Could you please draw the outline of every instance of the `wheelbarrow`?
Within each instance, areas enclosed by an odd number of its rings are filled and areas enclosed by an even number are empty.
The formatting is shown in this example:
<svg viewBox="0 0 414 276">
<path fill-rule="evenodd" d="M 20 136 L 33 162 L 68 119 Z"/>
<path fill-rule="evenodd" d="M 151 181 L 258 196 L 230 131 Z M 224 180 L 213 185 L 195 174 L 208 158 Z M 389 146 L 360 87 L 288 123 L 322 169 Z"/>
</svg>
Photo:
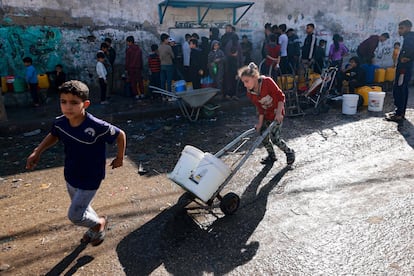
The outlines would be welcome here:
<svg viewBox="0 0 414 276">
<path fill-rule="evenodd" d="M 185 117 L 192 122 L 197 121 L 201 110 L 203 108 L 207 115 L 212 115 L 216 109 L 220 107 L 219 105 L 205 105 L 208 101 L 216 95 L 220 90 L 215 88 L 203 88 L 180 92 L 172 92 L 159 88 L 160 87 L 149 86 L 149 88 L 153 89 L 152 92 L 162 94 L 175 99 L 184 117 Z"/>
<path fill-rule="evenodd" d="M 213 204 L 216 199 L 220 201 L 219 207 L 225 215 L 230 215 L 236 212 L 240 204 L 240 197 L 231 191 L 223 196 L 220 194 L 223 188 L 229 183 L 232 178 L 243 165 L 256 148 L 262 143 L 276 122 L 274 122 L 258 137 L 255 127 L 244 132 L 216 153 L 214 155 L 189 145 L 185 146 L 173 171 L 167 175 L 168 178 L 183 188 L 186 192 L 178 199 L 178 205 L 185 207 L 192 202 L 196 203 L 200 206 L 208 209 L 212 209 Z M 230 166 L 220 159 L 226 154 L 234 154 L 241 151 L 242 148 L 246 150 L 240 159 Z M 252 143 L 247 144 L 250 139 Z M 257 139 L 252 139 L 255 135 Z"/>
</svg>

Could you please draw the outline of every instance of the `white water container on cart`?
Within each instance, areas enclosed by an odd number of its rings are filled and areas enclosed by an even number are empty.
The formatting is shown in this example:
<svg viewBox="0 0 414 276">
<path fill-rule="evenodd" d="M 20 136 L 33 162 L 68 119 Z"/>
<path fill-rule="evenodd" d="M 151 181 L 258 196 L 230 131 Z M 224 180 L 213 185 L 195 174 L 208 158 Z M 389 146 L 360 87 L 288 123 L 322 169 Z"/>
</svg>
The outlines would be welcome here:
<svg viewBox="0 0 414 276">
<path fill-rule="evenodd" d="M 173 171 L 168 174 L 168 178 L 181 185 L 189 180 L 193 170 L 196 168 L 200 161 L 204 156 L 204 152 L 200 150 L 195 147 L 188 145 L 186 145 L 181 153 L 181 155 Z"/>
<path fill-rule="evenodd" d="M 207 202 L 219 188 L 219 187 L 226 179 L 230 175 L 231 171 L 227 164 L 226 164 L 221 160 L 213 155 L 209 153 L 204 153 L 203 157 L 200 161 L 198 165 L 192 173 L 190 179 L 190 181 L 185 183 L 185 188 L 190 191 L 204 202 Z"/>
</svg>

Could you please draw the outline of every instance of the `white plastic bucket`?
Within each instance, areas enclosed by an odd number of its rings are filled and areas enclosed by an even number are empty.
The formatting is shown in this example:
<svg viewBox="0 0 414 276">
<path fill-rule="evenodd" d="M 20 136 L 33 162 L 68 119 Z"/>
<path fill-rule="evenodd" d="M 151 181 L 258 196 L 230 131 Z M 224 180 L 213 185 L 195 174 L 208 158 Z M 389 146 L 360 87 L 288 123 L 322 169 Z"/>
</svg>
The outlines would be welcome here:
<svg viewBox="0 0 414 276">
<path fill-rule="evenodd" d="M 367 93 L 369 94 L 368 110 L 370 111 L 379 112 L 383 110 L 383 106 L 386 93 L 384 92 L 379 92 L 373 91 L 375 92 L 371 92 Z"/>
<path fill-rule="evenodd" d="M 222 183 L 224 182 L 231 172 L 230 168 L 221 160 L 213 155 L 209 153 L 204 153 L 204 157 L 200 161 L 198 165 L 192 173 L 189 181 L 182 183 L 184 187 L 195 195 L 203 201 L 207 202 L 219 188 Z"/>
<path fill-rule="evenodd" d="M 352 115 L 356 114 L 358 105 L 359 95 L 355 94 L 345 94 L 341 97 L 343 97 L 342 108 L 342 113 L 348 115 Z"/>
<path fill-rule="evenodd" d="M 196 168 L 200 161 L 204 156 L 204 152 L 190 145 L 186 145 L 181 153 L 181 155 L 173 171 L 168 174 L 168 178 L 181 185 L 183 183 L 189 181 L 192 171 Z"/>
</svg>

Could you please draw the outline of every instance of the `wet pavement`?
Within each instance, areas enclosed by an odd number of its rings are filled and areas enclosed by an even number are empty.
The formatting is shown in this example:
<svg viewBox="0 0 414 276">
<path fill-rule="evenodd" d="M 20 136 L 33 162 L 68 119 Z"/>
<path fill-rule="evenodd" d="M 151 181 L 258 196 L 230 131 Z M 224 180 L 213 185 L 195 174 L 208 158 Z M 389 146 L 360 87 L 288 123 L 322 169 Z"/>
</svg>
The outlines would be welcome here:
<svg viewBox="0 0 414 276">
<path fill-rule="evenodd" d="M 370 112 L 363 108 L 355 115 L 342 115 L 340 106 L 333 106 L 327 113 L 286 118 L 283 127 L 283 135 L 290 146 L 296 150 L 298 156 L 293 169 L 287 169 L 283 153 L 277 151 L 279 160 L 271 166 L 260 165 L 259 160 L 265 153 L 264 148 L 258 148 L 222 192 L 234 192 L 241 197 L 241 205 L 234 215 L 224 216 L 218 207 L 209 212 L 196 206 L 185 212 L 177 201 L 183 190 L 166 178 L 166 172 L 171 171 L 184 145 L 191 144 L 204 150 L 214 152 L 255 123 L 254 110 L 244 100 L 239 103 L 231 102 L 214 116 L 191 124 L 181 118 L 177 109 L 156 118 L 118 115 L 113 117 L 129 135 L 128 157 L 120 170 L 110 171 L 94 203 L 98 211 L 110 215 L 111 223 L 108 238 L 102 246 L 97 248 L 78 246 L 79 229 L 70 225 L 65 218 L 67 203 L 61 172 L 59 149 L 45 156 L 46 164 L 34 172 L 15 171 L 8 173 L 3 170 L 0 194 L 1 221 L 12 221 L 8 226 L 0 225 L 0 261 L 11 265 L 4 275 L 43 275 L 49 273 L 73 275 L 330 275 L 414 275 L 414 182 L 413 178 L 414 116 L 413 88 L 411 90 L 407 120 L 401 125 L 383 120 L 383 112 Z M 7 138 L 2 133 L 3 145 L 19 144 L 19 150 L 27 152 L 43 135 L 24 137 L 19 133 Z M 390 111 L 393 97 L 387 92 L 384 111 Z M 137 174 L 139 164 L 143 164 L 149 172 L 146 176 Z M 240 156 L 225 156 L 226 163 L 235 163 Z M 2 146 L 2 155 L 7 160 L 12 154 Z M 26 225 L 20 221 L 31 218 L 31 222 Z M 50 187 L 41 186 L 52 182 Z M 21 217 L 15 220 L 16 212 Z"/>
</svg>

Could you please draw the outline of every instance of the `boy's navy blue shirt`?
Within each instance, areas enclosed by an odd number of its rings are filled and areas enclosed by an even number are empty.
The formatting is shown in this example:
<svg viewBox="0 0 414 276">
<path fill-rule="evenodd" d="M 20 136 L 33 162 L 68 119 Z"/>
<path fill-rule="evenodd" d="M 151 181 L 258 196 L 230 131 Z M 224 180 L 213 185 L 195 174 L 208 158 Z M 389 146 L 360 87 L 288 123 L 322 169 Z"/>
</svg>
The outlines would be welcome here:
<svg viewBox="0 0 414 276">
<path fill-rule="evenodd" d="M 67 182 L 74 187 L 86 190 L 94 190 L 98 189 L 101 182 L 105 176 L 106 152 L 106 143 L 112 144 L 116 139 L 120 131 L 120 129 L 104 121 L 99 119 L 86 112 L 86 118 L 79 126 L 75 127 L 70 126 L 69 120 L 63 115 L 56 118 L 50 133 L 64 143 L 65 158 L 64 175 Z"/>
</svg>

